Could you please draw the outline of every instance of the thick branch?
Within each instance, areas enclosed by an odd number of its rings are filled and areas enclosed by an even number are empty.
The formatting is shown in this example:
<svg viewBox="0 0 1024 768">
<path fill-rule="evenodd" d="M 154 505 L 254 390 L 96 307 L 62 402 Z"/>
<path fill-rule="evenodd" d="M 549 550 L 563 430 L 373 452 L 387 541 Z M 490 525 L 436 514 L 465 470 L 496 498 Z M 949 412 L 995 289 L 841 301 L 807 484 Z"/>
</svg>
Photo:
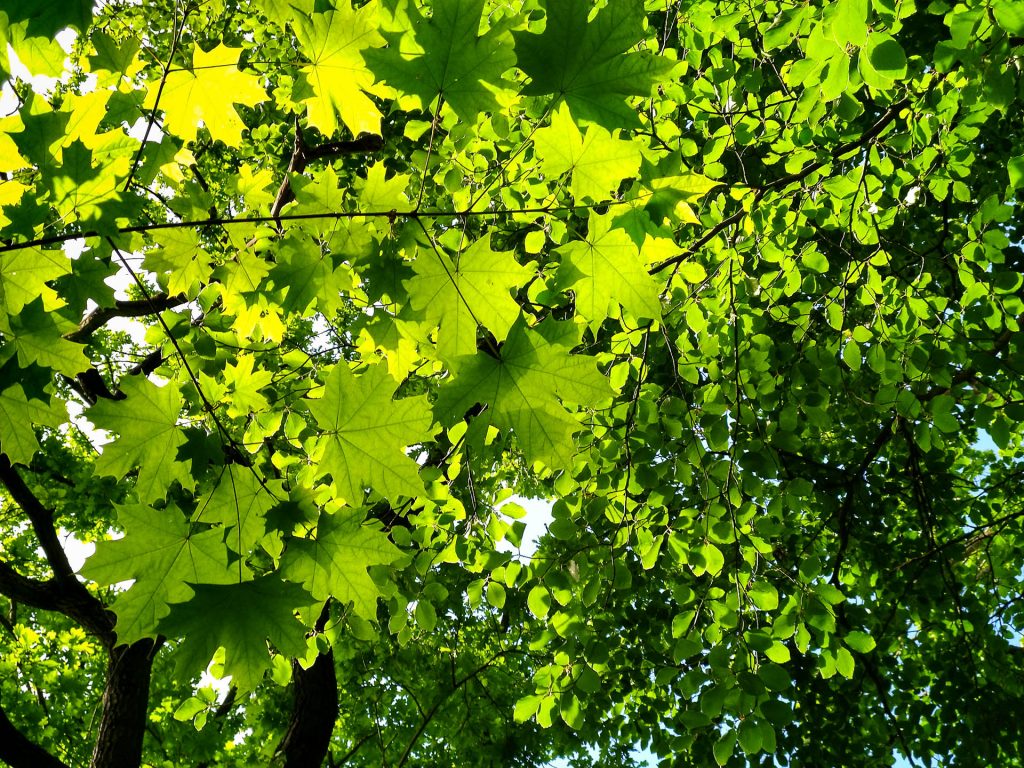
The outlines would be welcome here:
<svg viewBox="0 0 1024 768">
<path fill-rule="evenodd" d="M 68 580 L 75 581 L 74 572 L 70 565 L 56 532 L 51 511 L 45 508 L 24 482 L 5 454 L 0 454 L 0 480 L 6 488 L 11 497 L 27 515 L 46 558 L 58 581 Z"/>
<path fill-rule="evenodd" d="M 76 620 L 109 648 L 114 644 L 113 622 L 102 603 L 85 588 L 76 578 L 57 535 L 51 511 L 44 507 L 24 482 L 5 454 L 0 453 L 0 480 L 13 500 L 27 515 L 50 567 L 56 578 L 46 583 L 48 595 L 36 592 L 40 600 L 47 603 L 36 607 L 59 611 Z M 17 588 L 27 589 L 30 585 L 15 578 L 16 574 L 8 569 L 6 575 L 8 584 Z"/>
<path fill-rule="evenodd" d="M 284 206 L 294 198 L 290 182 L 290 174 L 301 174 L 310 161 L 333 158 L 343 155 L 378 151 L 383 148 L 383 138 L 373 134 L 364 133 L 354 140 L 328 142 L 312 147 L 306 145 L 300 125 L 296 117 L 293 150 L 286 173 L 277 192 L 271 211 L 271 216 L 277 221 Z"/>
<path fill-rule="evenodd" d="M 852 514 L 855 490 L 860 487 L 861 480 L 887 443 L 892 439 L 897 421 L 897 417 L 893 416 L 883 427 L 876 436 L 861 462 L 848 478 L 848 488 L 838 513 L 838 526 L 839 544 L 835 557 L 830 582 L 834 585 L 838 585 L 841 568 L 848 547 L 852 529 Z"/>
<path fill-rule="evenodd" d="M 188 298 L 183 294 L 169 295 L 165 293 L 160 293 L 152 296 L 147 299 L 116 301 L 114 307 L 98 307 L 84 317 L 76 329 L 64 335 L 65 339 L 73 342 L 84 343 L 91 337 L 92 333 L 112 319 L 117 317 L 130 318 L 146 316 L 178 306 L 186 302 Z"/>
<path fill-rule="evenodd" d="M 68 766 L 35 743 L 30 740 L 12 724 L 4 710 L 0 706 L 0 762 L 15 768 L 68 768 Z"/>
<path fill-rule="evenodd" d="M 34 608 L 53 611 L 59 611 L 57 592 L 52 582 L 43 582 L 21 575 L 7 563 L 0 561 L 0 593 L 11 599 Z"/>
<path fill-rule="evenodd" d="M 307 148 L 305 155 L 307 162 L 322 159 L 335 157 L 347 154 L 354 154 L 380 151 L 384 145 L 382 137 L 374 134 L 364 133 L 354 140 L 326 142 L 315 147 Z"/>
</svg>

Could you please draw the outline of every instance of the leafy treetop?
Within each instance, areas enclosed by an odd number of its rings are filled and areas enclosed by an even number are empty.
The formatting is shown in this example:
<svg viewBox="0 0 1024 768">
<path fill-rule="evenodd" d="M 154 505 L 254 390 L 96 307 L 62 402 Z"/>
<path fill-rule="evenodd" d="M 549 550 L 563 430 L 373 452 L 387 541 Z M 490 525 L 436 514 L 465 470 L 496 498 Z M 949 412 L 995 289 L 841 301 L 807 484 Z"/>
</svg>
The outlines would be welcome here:
<svg viewBox="0 0 1024 768">
<path fill-rule="evenodd" d="M 457 765 L 630 764 L 641 747 L 668 765 L 1020 765 L 1024 733 L 1012 717 L 1024 698 L 1021 426 L 1024 422 L 1024 260 L 1019 196 L 1024 185 L 1024 11 L 1019 0 L 776 2 L 624 0 L 176 0 L 172 3 L 0 0 L 0 353 L 0 760 L 16 765 Z M 517 496 L 547 499 L 551 518 L 540 541 L 530 543 Z M 82 568 L 71 564 L 65 533 L 96 547 Z M 226 698 L 197 680 L 205 670 L 232 681 Z"/>
</svg>

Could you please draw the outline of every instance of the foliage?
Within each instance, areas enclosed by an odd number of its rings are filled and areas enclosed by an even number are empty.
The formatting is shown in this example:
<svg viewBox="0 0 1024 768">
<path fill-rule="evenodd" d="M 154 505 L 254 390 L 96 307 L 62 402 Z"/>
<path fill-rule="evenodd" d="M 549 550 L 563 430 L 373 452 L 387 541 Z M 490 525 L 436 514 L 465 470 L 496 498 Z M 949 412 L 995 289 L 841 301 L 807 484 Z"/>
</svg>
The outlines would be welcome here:
<svg viewBox="0 0 1024 768">
<path fill-rule="evenodd" d="M 1013 713 L 1024 703 L 1023 599 L 1024 258 L 1019 194 L 1024 185 L 1024 8 L 1018 0 L 776 2 L 628 0 L 178 0 L 168 3 L 0 0 L 0 73 L 9 110 L 0 126 L 0 761 L 27 765 L 182 765 L 461 765 L 630 765 L 651 754 L 665 765 L 1021 765 L 1024 731 Z M 515 496 L 548 499 L 552 519 L 539 543 L 530 542 Z M 66 533 L 96 549 L 76 574 Z M 201 674 L 232 678 L 225 696 Z"/>
</svg>

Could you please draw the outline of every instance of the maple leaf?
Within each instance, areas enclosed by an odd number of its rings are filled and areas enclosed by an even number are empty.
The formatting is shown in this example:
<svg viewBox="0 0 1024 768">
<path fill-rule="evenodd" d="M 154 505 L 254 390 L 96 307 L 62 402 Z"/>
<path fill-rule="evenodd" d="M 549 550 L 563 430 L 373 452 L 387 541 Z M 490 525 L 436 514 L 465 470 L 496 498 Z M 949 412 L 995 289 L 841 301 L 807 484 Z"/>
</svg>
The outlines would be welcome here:
<svg viewBox="0 0 1024 768">
<path fill-rule="evenodd" d="M 709 191 L 723 183 L 695 173 L 685 172 L 680 175 L 666 176 L 645 180 L 648 193 L 644 205 L 645 210 L 650 214 L 652 221 L 660 224 L 667 218 L 699 225 L 700 221 L 689 204 L 703 198 Z"/>
<path fill-rule="evenodd" d="M 142 49 L 138 41 L 130 40 L 120 43 L 112 35 L 95 31 L 91 37 L 96 53 L 88 58 L 89 72 L 98 75 L 98 85 L 104 89 L 109 85 L 118 85 L 123 78 L 133 78 L 143 66 L 137 54 Z"/>
<path fill-rule="evenodd" d="M 352 602 L 355 613 L 369 620 L 376 619 L 376 600 L 382 594 L 367 572 L 367 567 L 392 563 L 402 555 L 377 525 L 364 523 L 362 510 L 341 510 L 335 514 L 321 513 L 313 540 L 291 539 L 282 562 L 282 573 L 286 578 L 301 583 L 318 601 L 333 597 L 342 602 Z"/>
<path fill-rule="evenodd" d="M 305 17 L 300 16 L 294 26 L 296 37 L 312 63 L 301 70 L 310 84 L 315 95 L 302 101 L 308 106 L 309 123 L 326 136 L 331 136 L 339 129 L 337 115 L 355 137 L 364 132 L 380 134 L 381 113 L 365 92 L 373 88 L 374 75 L 367 69 L 363 54 L 366 49 L 383 46 L 386 40 L 378 33 L 377 5 L 371 2 L 354 11 L 348 0 L 336 2 L 334 10 Z"/>
<path fill-rule="evenodd" d="M 91 301 L 100 306 L 109 307 L 114 306 L 115 301 L 114 290 L 105 281 L 118 273 L 118 267 L 109 260 L 109 247 L 90 249 L 71 262 L 71 271 L 57 279 L 55 287 L 68 306 L 71 313 L 79 314 L 85 311 Z M 45 292 L 45 288 L 40 289 Z"/>
<path fill-rule="evenodd" d="M 161 282 L 168 292 L 172 294 L 183 293 L 188 295 L 197 283 L 205 283 L 209 278 L 213 270 L 208 253 L 201 247 L 199 233 L 191 229 L 168 229 L 152 233 L 152 238 L 159 247 L 147 252 L 144 259 L 144 267 L 158 275 Z"/>
<path fill-rule="evenodd" d="M 407 211 L 410 206 L 406 192 L 410 180 L 407 174 L 397 174 L 386 180 L 386 165 L 379 161 L 368 167 L 366 178 L 357 180 L 356 185 L 358 191 L 359 211 Z"/>
<path fill-rule="evenodd" d="M 269 273 L 271 266 L 265 259 L 250 250 L 238 250 L 234 259 L 221 265 L 215 270 L 214 275 L 218 282 L 226 310 L 235 315 L 246 303 L 244 296 L 253 294 L 259 291 L 263 280 Z"/>
<path fill-rule="evenodd" d="M 468 247 L 452 261 L 442 250 L 419 251 L 413 265 L 415 276 L 405 282 L 413 309 L 425 313 L 429 321 L 439 323 L 438 348 L 440 356 L 446 360 L 476 352 L 478 324 L 490 331 L 499 342 L 504 340 L 519 314 L 519 307 L 510 294 L 529 279 L 530 271 L 516 261 L 512 252 L 497 253 L 491 250 L 489 234 Z"/>
<path fill-rule="evenodd" d="M 343 291 L 352 287 L 352 277 L 346 264 L 335 265 L 334 258 L 330 253 L 325 253 L 320 245 L 307 236 L 296 234 L 289 236 L 281 242 L 277 250 L 277 263 L 269 274 L 275 287 L 279 286 L 285 291 L 279 305 L 288 313 L 306 314 L 311 307 L 330 317 L 341 306 Z"/>
<path fill-rule="evenodd" d="M 70 25 L 83 32 L 88 28 L 92 18 L 93 3 L 89 0 L 62 0 L 42 3 L 26 2 L 22 0 L 1 0 L 0 12 L 4 18 L 0 30 L 0 74 L 6 76 L 8 46 L 13 48 L 22 64 L 35 74 L 60 75 L 63 69 L 64 53 L 56 38 L 58 32 Z"/>
<path fill-rule="evenodd" d="M 397 386 L 383 365 L 372 366 L 362 375 L 354 375 L 344 361 L 335 366 L 326 380 L 323 398 L 306 402 L 324 434 L 317 441 L 323 454 L 315 476 L 330 475 L 339 495 L 353 505 L 360 503 L 367 487 L 391 500 L 401 495 L 415 496 L 423 491 L 416 464 L 404 451 L 405 447 L 429 439 L 432 420 L 425 397 L 393 399 Z"/>
<path fill-rule="evenodd" d="M 61 147 L 64 141 L 64 132 L 70 116 L 66 113 L 54 112 L 47 108 L 42 98 L 33 94 L 27 102 L 27 110 L 22 110 L 21 120 L 23 124 L 23 130 L 11 133 L 11 138 L 20 154 L 37 166 L 38 170 L 48 175 L 53 173 L 59 162 Z"/>
<path fill-rule="evenodd" d="M 7 174 L 11 174 L 30 165 L 27 159 L 22 157 L 15 142 L 7 132 L 0 133 L 0 172 Z M 11 181 L 9 177 L 4 180 L 5 185 L 10 184 Z M 4 201 L 4 205 L 9 204 Z"/>
<path fill-rule="evenodd" d="M 609 128 L 640 125 L 638 117 L 625 101 L 628 96 L 648 97 L 654 85 L 674 67 L 674 63 L 646 51 L 625 53 L 644 37 L 643 21 L 645 17 L 643 0 L 619 0 L 609 3 L 588 20 L 594 5 L 590 0 L 541 0 L 546 12 L 545 29 L 539 34 L 518 32 L 514 35 L 517 64 L 532 80 L 521 90 L 524 95 L 556 94 L 563 97 L 577 118 L 594 121 Z"/>
<path fill-rule="evenodd" d="M 273 374 L 266 370 L 253 370 L 257 359 L 251 354 L 243 354 L 237 358 L 235 363 L 227 366 L 224 371 L 224 382 L 231 394 L 227 410 L 228 416 L 237 417 L 269 409 L 269 402 L 260 390 L 270 385 L 273 380 Z"/>
<path fill-rule="evenodd" d="M 109 158 L 105 161 L 97 157 L 79 139 L 63 149 L 61 167 L 50 177 L 51 195 L 54 206 L 64 219 L 88 221 L 101 218 L 103 204 L 120 201 L 119 180 L 129 172 L 130 158 L 126 155 Z"/>
<path fill-rule="evenodd" d="M 140 500 L 146 503 L 164 498 L 173 482 L 177 481 L 185 488 L 194 488 L 195 481 L 189 470 L 190 461 L 177 459 L 178 448 L 187 440 L 178 425 L 182 402 L 180 393 L 172 386 L 159 387 L 140 376 L 129 376 L 121 380 L 120 387 L 126 397 L 125 401 L 101 400 L 88 410 L 87 416 L 97 427 L 117 433 L 119 437 L 105 447 L 96 462 L 98 474 L 122 478 L 135 467 L 139 468 L 135 489 Z"/>
<path fill-rule="evenodd" d="M 56 427 L 66 419 L 66 413 L 53 402 L 48 404 L 34 398 L 27 397 L 21 384 L 14 384 L 0 391 L 0 449 L 9 459 L 11 463 L 20 463 L 28 465 L 39 446 L 32 424 Z"/>
<path fill-rule="evenodd" d="M 200 122 L 206 126 L 212 138 L 233 147 L 240 146 L 244 123 L 232 104 L 241 104 L 251 107 L 268 99 L 257 77 L 240 71 L 237 66 L 242 49 L 227 47 L 222 43 L 207 53 L 198 47 L 194 51 L 192 69 L 173 70 L 167 75 L 161 92 L 159 82 L 150 82 L 143 107 L 149 109 L 161 108 L 165 113 L 164 129 L 187 142 L 195 141 Z"/>
<path fill-rule="evenodd" d="M 516 63 L 505 22 L 478 36 L 485 0 L 439 0 L 430 4 L 432 14 L 428 21 L 412 3 L 408 7 L 408 26 L 399 43 L 380 51 L 370 51 L 367 60 L 379 78 L 407 94 L 417 97 L 422 109 L 429 109 L 436 98 L 441 95 L 460 119 L 474 121 L 480 112 L 496 110 L 500 105 L 494 93 L 506 86 L 501 76 Z"/>
<path fill-rule="evenodd" d="M 123 538 L 98 542 L 94 553 L 81 569 L 82 575 L 101 585 L 110 585 L 133 579 L 132 587 L 118 595 L 112 607 L 117 618 L 115 629 L 119 643 L 131 643 L 145 637 L 155 637 L 157 622 L 169 612 L 168 603 L 185 601 L 193 595 L 191 584 L 206 583 L 226 584 L 239 580 L 239 570 L 229 567 L 221 530 L 195 531 L 173 504 L 160 511 L 143 504 L 115 505 L 118 521 L 125 534 Z"/>
<path fill-rule="evenodd" d="M 295 617 L 296 608 L 308 606 L 314 602 L 307 592 L 296 584 L 281 581 L 276 575 L 272 574 L 247 582 L 226 584 L 192 584 L 194 594 L 189 601 L 172 604 L 169 612 L 158 624 L 159 631 L 167 636 L 184 638 L 178 648 L 177 674 L 185 680 L 206 667 L 219 647 L 224 647 L 224 671 L 241 692 L 248 692 L 254 689 L 272 662 L 267 646 L 267 639 L 282 653 L 293 657 L 304 655 L 306 649 L 305 628 Z"/>
<path fill-rule="evenodd" d="M 576 295 L 576 310 L 596 328 L 610 315 L 612 305 L 617 303 L 638 317 L 653 319 L 661 318 L 661 310 L 658 285 L 650 274 L 637 246 L 624 229 L 612 226 L 611 215 L 599 215 L 591 210 L 586 238 L 581 241 L 574 241 L 556 250 L 562 257 L 557 279 L 562 288 L 572 288 Z"/>
<path fill-rule="evenodd" d="M 29 303 L 42 296 L 44 306 L 51 309 L 61 306 L 56 293 L 46 283 L 71 272 L 71 262 L 62 250 L 44 250 L 40 248 L 27 248 L 23 250 L 0 253 L 0 310 L 10 315 L 16 315 Z"/>
<path fill-rule="evenodd" d="M 574 448 L 571 435 L 583 427 L 561 403 L 571 403 L 593 406 L 612 395 L 613 391 L 605 377 L 597 370 L 595 357 L 569 353 L 579 343 L 581 330 L 571 322 L 546 321 L 536 328 L 529 328 L 521 315 L 512 328 L 497 358 L 481 355 L 464 359 L 452 381 L 441 388 L 437 404 L 438 414 L 448 421 L 459 419 L 477 403 L 487 404 L 488 408 L 477 418 L 501 428 L 510 429 L 516 434 L 525 456 L 532 461 L 540 461 L 555 470 L 571 467 Z"/>
<path fill-rule="evenodd" d="M 611 133 L 598 125 L 589 126 L 585 134 L 581 134 L 564 103 L 553 113 L 550 127 L 537 130 L 534 139 L 536 151 L 542 162 L 541 168 L 553 178 L 572 171 L 570 190 L 577 203 L 587 199 L 597 202 L 606 200 L 610 192 L 616 191 L 623 179 L 635 176 L 641 165 L 640 147 L 632 142 L 612 138 Z"/>
<path fill-rule="evenodd" d="M 229 529 L 226 537 L 221 536 L 236 553 L 245 555 L 266 534 L 266 514 L 287 496 L 280 481 L 262 481 L 255 475 L 256 469 L 229 463 L 225 468 L 212 492 L 201 499 L 194 515 L 194 521 L 213 524 L 218 523 Z"/>
<path fill-rule="evenodd" d="M 0 331 L 6 336 L 5 341 L 16 354 L 22 369 L 33 364 L 59 372 L 72 377 L 90 368 L 90 363 L 84 352 L 84 345 L 62 339 L 63 334 L 75 327 L 53 312 L 47 311 L 42 298 L 38 298 L 25 306 L 20 314 L 5 318 L 0 315 Z"/>
<path fill-rule="evenodd" d="M 290 182 L 294 198 L 294 204 L 293 213 L 329 213 L 341 210 L 344 202 L 344 196 L 337 174 L 332 165 L 328 165 L 323 170 L 312 172 L 312 178 L 304 175 L 292 175 Z"/>
<path fill-rule="evenodd" d="M 276 183 L 274 172 L 269 168 L 260 168 L 254 172 L 254 168 L 249 165 L 241 165 L 238 176 L 234 176 L 229 179 L 230 188 L 232 192 L 242 197 L 246 205 L 251 209 L 256 210 L 268 207 L 273 203 L 275 196 L 267 189 Z"/>
<path fill-rule="evenodd" d="M 418 352 L 417 337 L 414 330 L 418 323 L 402 320 L 386 314 L 377 313 L 359 330 L 358 347 L 363 354 L 369 355 L 378 351 L 383 353 L 390 374 L 396 381 L 401 382 L 415 366 L 419 357 Z"/>
<path fill-rule="evenodd" d="M 288 213 L 301 214 L 323 213 L 332 214 L 343 210 L 348 190 L 342 188 L 337 174 L 332 166 L 328 165 L 324 170 L 312 174 L 312 179 L 303 175 L 292 175 L 291 184 L 295 199 L 288 209 Z M 334 250 L 334 239 L 342 234 L 343 225 L 328 215 L 321 220 L 314 219 L 306 223 L 306 229 L 314 232 L 318 238 L 330 243 Z"/>
<path fill-rule="evenodd" d="M 80 95 L 68 95 L 67 107 L 70 114 L 63 143 L 66 147 L 78 139 L 86 146 L 96 145 L 101 138 L 99 128 L 100 124 L 107 114 L 107 105 L 114 92 L 110 90 L 103 89 Z M 65 166 L 68 160 L 65 156 Z"/>
</svg>

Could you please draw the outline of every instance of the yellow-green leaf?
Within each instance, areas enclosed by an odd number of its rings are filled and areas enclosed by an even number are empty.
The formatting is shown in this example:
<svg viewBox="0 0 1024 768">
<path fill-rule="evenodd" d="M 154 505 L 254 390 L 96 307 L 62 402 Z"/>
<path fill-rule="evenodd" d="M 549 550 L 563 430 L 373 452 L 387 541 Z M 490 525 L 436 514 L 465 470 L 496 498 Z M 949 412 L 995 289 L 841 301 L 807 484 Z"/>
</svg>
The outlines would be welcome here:
<svg viewBox="0 0 1024 768">
<path fill-rule="evenodd" d="M 165 114 L 164 129 L 187 142 L 195 140 L 199 126 L 204 124 L 214 140 L 219 140 L 232 147 L 241 146 L 244 123 L 234 105 L 239 104 L 251 107 L 269 99 L 256 76 L 240 71 L 237 67 L 242 48 L 230 48 L 221 43 L 207 53 L 198 47 L 194 51 L 191 69 L 171 69 L 161 90 L 159 81 L 149 82 L 143 107 L 150 109 L 162 109 Z"/>
</svg>

